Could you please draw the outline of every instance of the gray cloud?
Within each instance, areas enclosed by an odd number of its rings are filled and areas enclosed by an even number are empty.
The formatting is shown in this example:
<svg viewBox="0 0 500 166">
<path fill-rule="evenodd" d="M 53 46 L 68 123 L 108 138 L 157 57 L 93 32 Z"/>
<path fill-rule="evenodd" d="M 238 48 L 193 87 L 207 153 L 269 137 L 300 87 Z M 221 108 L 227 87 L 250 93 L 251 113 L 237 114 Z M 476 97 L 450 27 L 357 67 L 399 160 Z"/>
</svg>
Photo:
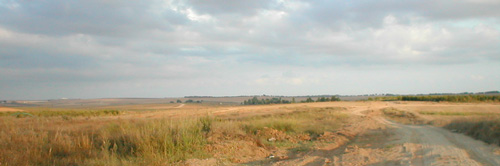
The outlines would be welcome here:
<svg viewBox="0 0 500 166">
<path fill-rule="evenodd" d="M 202 14 L 206 14 L 205 13 L 213 15 L 224 14 L 233 14 L 252 15 L 256 13 L 261 9 L 265 9 L 272 6 L 272 1 L 263 0 L 241 1 L 236 1 L 214 0 L 207 1 L 203 0 L 186 0 L 186 4 Z"/>
<path fill-rule="evenodd" d="M 168 30 L 173 25 L 185 23 L 187 18 L 184 16 L 167 9 L 160 11 L 155 11 L 154 6 L 156 1 L 108 1 L 90 0 L 88 1 L 14 1 L 7 7 L 0 8 L 0 23 L 4 26 L 17 31 L 40 34 L 57 35 L 65 35 L 77 33 L 89 34 L 103 36 L 126 36 L 151 29 L 157 29 Z"/>
</svg>

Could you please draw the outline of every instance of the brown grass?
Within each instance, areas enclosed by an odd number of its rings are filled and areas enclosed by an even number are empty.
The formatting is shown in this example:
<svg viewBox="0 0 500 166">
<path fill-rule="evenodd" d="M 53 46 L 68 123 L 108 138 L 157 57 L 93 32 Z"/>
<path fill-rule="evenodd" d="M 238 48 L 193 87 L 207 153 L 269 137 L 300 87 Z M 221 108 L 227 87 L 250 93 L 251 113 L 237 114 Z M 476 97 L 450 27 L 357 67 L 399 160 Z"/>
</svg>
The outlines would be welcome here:
<svg viewBox="0 0 500 166">
<path fill-rule="evenodd" d="M 256 159 L 251 157 L 247 160 L 241 160 L 252 155 L 260 158 L 269 154 L 269 149 L 278 148 L 291 149 L 304 146 L 326 131 L 333 131 L 340 127 L 348 116 L 338 113 L 341 108 L 321 108 L 295 107 L 286 112 L 270 113 L 266 114 L 233 118 L 221 118 L 206 116 L 149 119 L 145 118 L 135 119 L 105 118 L 110 115 L 95 117 L 75 116 L 71 118 L 64 118 L 64 116 L 30 116 L 19 118 L 12 116 L 6 116 L 0 117 L 0 157 L 0 163 L 8 165 L 164 165 L 175 164 L 191 158 L 206 158 L 212 156 L 225 156 L 231 162 L 243 162 Z M 68 114 L 76 111 L 59 109 L 42 111 L 28 110 L 28 112 L 35 114 Z M 279 140 L 274 142 L 266 141 L 271 137 L 275 137 Z M 237 160 L 230 159 L 226 156 L 237 156 Z"/>
<path fill-rule="evenodd" d="M 202 157 L 206 155 L 200 149 L 206 142 L 204 138 L 201 121 L 194 119 L 187 119 L 179 123 L 168 119 L 140 121 L 126 120 L 115 120 L 102 126 L 96 125 L 83 128 L 59 129 L 58 125 L 71 125 L 73 120 L 65 121 L 58 118 L 28 118 L 22 119 L 2 118 L 0 134 L 0 162 L 15 165 L 77 165 L 86 164 L 97 165 L 150 164 L 158 165 L 162 163 L 170 163 L 193 157 Z"/>
</svg>

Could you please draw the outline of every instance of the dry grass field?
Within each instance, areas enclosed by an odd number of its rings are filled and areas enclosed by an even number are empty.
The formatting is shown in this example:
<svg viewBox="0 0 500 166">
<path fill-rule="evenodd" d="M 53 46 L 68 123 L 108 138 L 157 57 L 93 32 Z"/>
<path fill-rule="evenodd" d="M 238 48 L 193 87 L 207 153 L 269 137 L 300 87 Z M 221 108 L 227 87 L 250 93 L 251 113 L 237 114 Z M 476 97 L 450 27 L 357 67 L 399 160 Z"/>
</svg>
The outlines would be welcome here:
<svg viewBox="0 0 500 166">
<path fill-rule="evenodd" d="M 0 108 L 0 165 L 207 165 L 227 165 L 238 164 L 261 165 L 406 165 L 410 163 L 418 165 L 450 164 L 467 165 L 500 165 L 499 147 L 500 131 L 500 103 L 447 103 L 425 102 L 332 102 L 246 106 L 222 105 L 209 103 L 171 104 L 160 104 L 153 101 L 144 101 L 140 104 L 111 103 L 115 100 L 87 101 L 102 104 L 83 107 L 77 104 L 52 107 L 48 105 L 33 107 Z"/>
</svg>

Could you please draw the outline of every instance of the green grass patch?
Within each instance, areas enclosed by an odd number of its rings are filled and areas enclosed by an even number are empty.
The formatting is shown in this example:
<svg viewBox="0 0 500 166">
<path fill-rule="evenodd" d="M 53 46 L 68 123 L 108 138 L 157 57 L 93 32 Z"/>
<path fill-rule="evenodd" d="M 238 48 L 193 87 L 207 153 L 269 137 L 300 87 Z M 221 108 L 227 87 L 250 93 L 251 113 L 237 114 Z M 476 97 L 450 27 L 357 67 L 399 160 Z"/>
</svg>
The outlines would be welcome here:
<svg viewBox="0 0 500 166">
<path fill-rule="evenodd" d="M 348 115 L 338 112 L 343 108 L 302 108 L 291 113 L 267 116 L 262 116 L 245 119 L 239 122 L 241 129 L 248 134 L 256 136 L 258 140 L 268 146 L 288 149 L 292 151 L 300 151 L 300 149 L 304 149 L 311 148 L 312 144 L 311 141 L 313 141 L 320 136 L 326 131 L 334 131 L 340 128 L 345 123 L 348 118 Z M 270 138 L 276 138 L 276 141 L 269 141 Z"/>
<path fill-rule="evenodd" d="M 342 108 L 335 108 L 331 107 L 329 108 L 315 108 L 299 109 L 291 113 L 272 115 L 255 117 L 244 119 L 240 123 L 242 128 L 249 133 L 254 133 L 265 128 L 270 128 L 285 132 L 291 134 L 304 133 L 315 134 L 319 134 L 325 131 L 332 131 L 340 127 L 343 122 L 348 118 L 348 115 L 338 112 Z"/>
<path fill-rule="evenodd" d="M 460 112 L 442 111 L 419 111 L 419 114 L 426 115 L 433 115 L 450 116 L 483 116 L 496 115 L 500 115 L 500 114 L 496 113 L 486 112 Z"/>
</svg>

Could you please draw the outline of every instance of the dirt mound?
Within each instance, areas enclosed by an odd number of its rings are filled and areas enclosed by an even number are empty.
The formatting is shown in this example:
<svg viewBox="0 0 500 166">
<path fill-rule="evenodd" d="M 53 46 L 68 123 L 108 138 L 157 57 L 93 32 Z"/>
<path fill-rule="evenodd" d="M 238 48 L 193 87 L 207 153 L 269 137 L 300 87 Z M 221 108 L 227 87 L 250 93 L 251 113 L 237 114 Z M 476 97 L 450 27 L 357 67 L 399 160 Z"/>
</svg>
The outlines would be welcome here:
<svg viewBox="0 0 500 166">
<path fill-rule="evenodd" d="M 386 108 L 382 110 L 383 113 L 392 120 L 396 121 L 400 123 L 407 124 L 425 124 L 426 122 L 426 120 L 424 119 L 416 113 L 402 110 L 394 109 L 396 108 Z"/>
<path fill-rule="evenodd" d="M 303 141 L 310 141 L 311 137 L 307 134 L 289 135 L 282 131 L 271 128 L 266 127 L 261 130 L 258 130 L 255 136 L 243 135 L 234 135 L 215 132 L 210 133 L 208 140 L 211 143 L 205 148 L 209 153 L 213 154 L 215 158 L 229 161 L 233 163 L 248 163 L 248 162 L 261 160 L 269 157 L 270 156 L 275 156 L 278 158 L 286 158 L 286 150 L 278 149 L 265 145 L 264 141 L 274 142 L 275 141 L 288 141 L 293 143 L 297 143 Z M 265 138 L 265 141 L 260 139 Z"/>
<path fill-rule="evenodd" d="M 262 130 L 257 131 L 257 136 L 267 138 L 269 142 L 270 141 L 289 141 L 293 143 L 297 143 L 301 141 L 307 141 L 311 140 L 311 137 L 307 134 L 300 134 L 295 136 L 291 136 L 282 131 L 270 128 L 264 127 L 264 129 Z"/>
<path fill-rule="evenodd" d="M 191 159 L 187 160 L 181 164 L 179 165 L 190 166 L 213 166 L 220 165 L 215 158 L 210 158 L 208 159 Z"/>
<path fill-rule="evenodd" d="M 233 163 L 241 163 L 258 160 L 265 158 L 271 154 L 271 151 L 266 147 L 258 140 L 254 138 L 248 136 L 242 135 L 231 135 L 225 134 L 221 132 L 211 132 L 208 137 L 209 145 L 205 148 L 209 153 L 213 154 L 213 157 L 224 160 L 228 160 Z"/>
<path fill-rule="evenodd" d="M 226 159 L 234 163 L 240 163 L 252 161 L 261 159 L 265 158 L 271 154 L 271 151 L 258 145 L 260 144 L 254 141 L 238 140 L 227 140 L 225 141 L 219 142 L 212 144 L 208 145 L 206 149 L 209 153 L 213 154 L 215 158 Z"/>
</svg>

